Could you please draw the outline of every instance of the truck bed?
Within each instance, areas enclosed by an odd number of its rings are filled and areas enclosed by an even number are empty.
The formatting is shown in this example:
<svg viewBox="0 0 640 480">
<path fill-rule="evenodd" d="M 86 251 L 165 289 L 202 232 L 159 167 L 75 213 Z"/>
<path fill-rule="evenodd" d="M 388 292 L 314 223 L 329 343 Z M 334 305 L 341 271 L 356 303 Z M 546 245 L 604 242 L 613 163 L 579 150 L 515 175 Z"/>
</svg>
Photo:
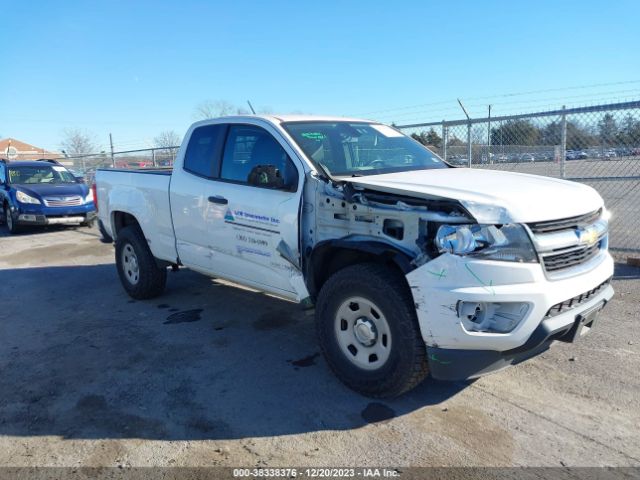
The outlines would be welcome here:
<svg viewBox="0 0 640 480">
<path fill-rule="evenodd" d="M 149 240 L 149 247 L 156 258 L 173 261 L 177 258 L 170 206 L 169 190 L 172 168 L 140 168 L 138 169 L 98 169 L 96 175 L 96 183 L 99 217 L 105 228 L 112 237 L 116 238 L 115 227 L 117 223 L 116 216 L 123 214 L 130 214 L 136 218 Z"/>
</svg>

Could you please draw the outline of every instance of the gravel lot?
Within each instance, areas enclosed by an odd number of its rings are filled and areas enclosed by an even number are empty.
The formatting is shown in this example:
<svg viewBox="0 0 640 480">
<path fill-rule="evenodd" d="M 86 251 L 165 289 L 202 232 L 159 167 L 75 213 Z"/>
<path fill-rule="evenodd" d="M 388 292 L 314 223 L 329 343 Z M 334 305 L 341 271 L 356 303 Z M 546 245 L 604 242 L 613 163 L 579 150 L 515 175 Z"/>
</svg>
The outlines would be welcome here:
<svg viewBox="0 0 640 480">
<path fill-rule="evenodd" d="M 577 344 L 557 343 L 543 355 L 508 370 L 470 383 L 442 383 L 429 380 L 398 400 L 378 402 L 360 396 L 343 387 L 328 370 L 316 344 L 313 320 L 293 304 L 185 271 L 170 275 L 166 295 L 153 301 L 132 301 L 121 289 L 113 263 L 113 246 L 101 243 L 94 229 L 53 229 L 10 237 L 0 228 L 0 466 L 394 466 L 640 466 L 640 332 L 638 328 L 640 297 L 640 269 L 618 265 L 614 286 L 617 294 L 603 313 L 596 330 Z"/>
</svg>

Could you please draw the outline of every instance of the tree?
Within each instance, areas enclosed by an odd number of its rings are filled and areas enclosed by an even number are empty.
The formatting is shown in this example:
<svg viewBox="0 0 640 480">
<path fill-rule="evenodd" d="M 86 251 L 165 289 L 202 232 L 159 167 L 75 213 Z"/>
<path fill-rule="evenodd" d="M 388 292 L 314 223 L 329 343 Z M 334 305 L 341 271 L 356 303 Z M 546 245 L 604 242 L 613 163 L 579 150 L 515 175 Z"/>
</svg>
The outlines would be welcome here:
<svg viewBox="0 0 640 480">
<path fill-rule="evenodd" d="M 415 133 L 411 133 L 410 137 L 417 141 L 423 145 L 427 145 L 426 137 L 425 132 L 421 132 L 419 133 L 413 132 Z"/>
<path fill-rule="evenodd" d="M 618 142 L 627 146 L 636 146 L 640 145 L 640 120 L 636 119 L 633 115 L 629 114 L 623 119 L 620 130 L 617 135 Z"/>
<path fill-rule="evenodd" d="M 198 119 L 206 119 L 230 115 L 238 112 L 238 108 L 226 100 L 205 100 L 196 106 L 194 116 Z"/>
<path fill-rule="evenodd" d="M 414 139 L 424 145 L 434 146 L 440 148 L 442 143 L 442 139 L 432 127 L 428 132 L 423 131 L 418 133 L 412 133 L 411 136 Z"/>
<path fill-rule="evenodd" d="M 427 144 L 430 145 L 440 148 L 442 144 L 442 139 L 438 134 L 432 127 L 427 134 L 426 136 Z"/>
<path fill-rule="evenodd" d="M 614 142 L 616 137 L 618 133 L 618 127 L 614 117 L 609 112 L 599 121 L 598 126 L 599 134 L 602 145 L 610 145 Z"/>
<path fill-rule="evenodd" d="M 93 153 L 96 151 L 94 136 L 88 132 L 77 129 L 66 129 L 63 133 L 63 139 L 60 144 L 62 150 L 66 151 L 66 154 L 72 156 Z"/>
<path fill-rule="evenodd" d="M 509 120 L 504 122 L 500 126 L 491 129 L 491 145 L 538 145 L 540 138 L 540 129 L 528 120 Z"/>
<path fill-rule="evenodd" d="M 156 148 L 167 148 L 172 147 L 179 146 L 181 142 L 181 138 L 179 134 L 173 130 L 167 130 L 161 132 L 153 139 L 153 143 Z"/>
<path fill-rule="evenodd" d="M 566 132 L 566 148 L 569 150 L 580 150 L 591 146 L 597 143 L 593 136 L 588 129 L 583 126 L 579 123 L 567 121 Z M 540 143 L 543 145 L 560 145 L 562 140 L 562 124 L 558 121 L 552 121 L 540 130 Z"/>
</svg>

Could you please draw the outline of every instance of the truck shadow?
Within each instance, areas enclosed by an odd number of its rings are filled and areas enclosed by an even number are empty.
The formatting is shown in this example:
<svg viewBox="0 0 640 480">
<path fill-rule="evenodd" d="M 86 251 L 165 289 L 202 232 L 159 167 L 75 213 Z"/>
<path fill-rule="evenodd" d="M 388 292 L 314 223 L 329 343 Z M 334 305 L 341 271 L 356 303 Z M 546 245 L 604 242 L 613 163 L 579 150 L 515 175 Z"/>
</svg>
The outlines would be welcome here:
<svg viewBox="0 0 640 480">
<path fill-rule="evenodd" d="M 186 270 L 170 276 L 166 295 L 153 301 L 132 301 L 122 290 L 113 265 L 94 265 L 0 270 L 0 297 L 3 301 L 0 318 L 3 339 L 0 345 L 0 436 L 56 435 L 66 438 L 141 438 L 162 440 L 191 439 L 226 439 L 281 435 L 315 431 L 354 429 L 444 402 L 466 387 L 465 383 L 446 383 L 429 380 L 397 400 L 373 401 L 345 388 L 330 372 L 319 351 L 312 317 L 305 315 L 297 305 L 255 292 L 231 287 Z"/>
<path fill-rule="evenodd" d="M 636 279 L 640 278 L 640 267 L 623 263 L 616 263 L 614 271 L 614 279 L 619 280 L 627 280 Z"/>
</svg>

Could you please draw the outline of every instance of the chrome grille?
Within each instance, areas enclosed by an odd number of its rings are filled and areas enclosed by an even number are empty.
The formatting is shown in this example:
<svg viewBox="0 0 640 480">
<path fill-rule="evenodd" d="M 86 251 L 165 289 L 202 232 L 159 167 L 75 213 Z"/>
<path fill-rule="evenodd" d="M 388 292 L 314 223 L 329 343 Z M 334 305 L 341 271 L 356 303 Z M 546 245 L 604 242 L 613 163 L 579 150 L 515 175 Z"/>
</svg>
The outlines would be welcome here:
<svg viewBox="0 0 640 480">
<path fill-rule="evenodd" d="M 78 206 L 82 205 L 82 196 L 58 196 L 56 197 L 45 197 L 44 202 L 45 206 L 52 207 L 74 206 Z"/>
<path fill-rule="evenodd" d="M 564 269 L 573 267 L 584 263 L 597 256 L 600 251 L 600 241 L 590 246 L 578 247 L 574 247 L 555 253 L 544 255 L 542 257 L 543 266 L 547 272 L 553 272 Z"/>
<path fill-rule="evenodd" d="M 584 227 L 592 224 L 599 219 L 602 213 L 602 209 L 578 216 L 556 220 L 544 221 L 529 223 L 528 226 L 534 234 L 548 233 L 553 232 Z"/>
</svg>

